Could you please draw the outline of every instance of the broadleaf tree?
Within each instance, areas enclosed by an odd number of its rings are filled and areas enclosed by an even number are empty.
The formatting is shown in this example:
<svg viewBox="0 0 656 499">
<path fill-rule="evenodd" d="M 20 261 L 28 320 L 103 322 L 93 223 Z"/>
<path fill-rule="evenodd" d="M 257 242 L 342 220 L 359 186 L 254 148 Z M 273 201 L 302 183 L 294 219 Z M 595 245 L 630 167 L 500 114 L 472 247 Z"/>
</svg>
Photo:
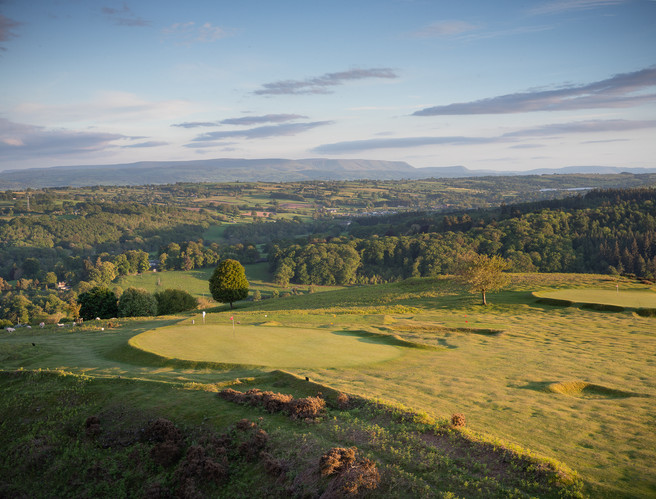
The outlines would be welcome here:
<svg viewBox="0 0 656 499">
<path fill-rule="evenodd" d="M 469 285 L 470 292 L 475 293 L 480 292 L 482 297 L 482 304 L 487 306 L 486 292 L 501 289 L 509 283 L 510 277 L 503 272 L 509 268 L 510 264 L 507 260 L 497 255 L 491 256 L 477 254 L 464 260 L 457 269 L 456 274 L 458 280 L 465 284 Z"/>
<path fill-rule="evenodd" d="M 238 260 L 226 259 L 221 262 L 215 269 L 209 280 L 209 288 L 212 295 L 215 300 L 222 303 L 229 303 L 231 308 L 233 308 L 233 302 L 247 298 L 249 289 L 249 284 L 246 277 L 244 268 Z"/>
</svg>

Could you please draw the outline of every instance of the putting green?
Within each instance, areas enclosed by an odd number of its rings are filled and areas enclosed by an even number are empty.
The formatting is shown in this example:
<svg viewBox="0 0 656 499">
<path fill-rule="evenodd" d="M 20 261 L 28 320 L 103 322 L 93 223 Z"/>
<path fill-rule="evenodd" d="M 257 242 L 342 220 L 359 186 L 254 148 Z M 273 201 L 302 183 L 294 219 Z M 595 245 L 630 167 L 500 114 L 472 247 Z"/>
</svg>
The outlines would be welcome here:
<svg viewBox="0 0 656 499">
<path fill-rule="evenodd" d="M 633 289 L 625 290 L 619 289 L 561 289 L 550 291 L 544 291 L 536 292 L 535 295 L 541 298 L 548 298 L 564 300 L 568 300 L 576 303 L 587 304 L 601 304 L 619 306 L 633 308 L 656 308 L 656 293 L 650 289 L 639 290 Z"/>
<path fill-rule="evenodd" d="M 185 325 L 160 328 L 139 334 L 130 340 L 131 346 L 168 358 L 234 364 L 256 365 L 275 368 L 344 367 L 384 361 L 398 357 L 403 353 L 402 348 L 385 343 L 385 338 L 366 338 L 356 335 L 313 329 L 272 327 L 252 325 L 238 325 L 233 333 L 233 326 L 215 325 Z"/>
</svg>

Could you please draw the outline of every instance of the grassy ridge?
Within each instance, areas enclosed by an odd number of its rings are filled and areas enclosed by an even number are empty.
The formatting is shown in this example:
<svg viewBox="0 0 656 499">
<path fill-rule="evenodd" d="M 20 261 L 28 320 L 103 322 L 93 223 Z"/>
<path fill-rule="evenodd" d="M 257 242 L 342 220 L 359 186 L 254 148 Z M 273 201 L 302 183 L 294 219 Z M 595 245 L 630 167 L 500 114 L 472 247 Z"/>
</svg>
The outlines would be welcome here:
<svg viewBox="0 0 656 499">
<path fill-rule="evenodd" d="M 0 456 L 0 491 L 7 496 L 53 497 L 136 497 L 158 493 L 187 496 L 191 491 L 213 497 L 286 497 L 320 493 L 330 488 L 332 479 L 319 474 L 320 457 L 331 447 L 357 446 L 358 453 L 377 462 L 380 479 L 375 492 L 375 497 L 424 496 L 447 497 L 500 497 L 521 494 L 544 497 L 578 497 L 581 483 L 567 467 L 516 448 L 503 447 L 465 431 L 452 428 L 445 422 L 434 422 L 400 407 L 391 407 L 351 398 L 350 407 L 336 408 L 337 393 L 279 371 L 241 382 L 237 380 L 227 384 L 244 390 L 256 383 L 264 389 L 280 390 L 298 397 L 316 394 L 316 388 L 322 388 L 329 406 L 323 417 L 312 425 L 290 419 L 281 414 L 227 402 L 215 396 L 217 384 L 194 384 L 178 385 L 122 379 L 99 379 L 63 372 L 0 372 L 0 414 L 4 422 L 0 435 L 3 452 Z M 161 454 L 163 447 L 150 437 L 155 419 L 164 417 L 178 428 L 180 455 Z M 220 476 L 206 474 L 202 465 L 189 466 L 191 454 L 201 447 L 210 459 L 218 442 L 222 447 L 212 469 L 221 471 Z M 265 456 L 252 454 L 244 417 L 263 433 Z M 13 418 L 16 411 L 31 417 Z"/>
</svg>

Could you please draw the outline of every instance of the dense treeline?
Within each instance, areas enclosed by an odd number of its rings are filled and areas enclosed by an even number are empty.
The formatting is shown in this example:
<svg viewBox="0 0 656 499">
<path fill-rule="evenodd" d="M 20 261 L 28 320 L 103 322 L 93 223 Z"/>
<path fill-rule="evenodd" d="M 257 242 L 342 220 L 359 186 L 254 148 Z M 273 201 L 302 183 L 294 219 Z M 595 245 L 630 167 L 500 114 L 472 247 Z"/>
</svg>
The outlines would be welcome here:
<svg viewBox="0 0 656 499">
<path fill-rule="evenodd" d="M 61 280 L 65 279 L 64 273 L 80 269 L 74 260 L 88 258 L 105 253 L 116 255 L 130 251 L 153 251 L 170 242 L 198 239 L 215 219 L 207 214 L 175 207 L 147 206 L 136 203 L 97 203 L 81 202 L 69 208 L 68 213 L 60 215 L 20 215 L 0 224 L 0 275 L 9 280 L 17 279 L 16 270 L 22 268 L 26 259 L 35 258 L 41 262 L 41 267 L 56 271 Z"/>
<path fill-rule="evenodd" d="M 580 197 L 503 207 L 497 210 L 441 216 L 422 214 L 399 216 L 389 220 L 397 223 L 367 225 L 370 220 L 365 219 L 353 224 L 350 237 L 274 247 L 270 255 L 271 270 L 279 282 L 287 281 L 303 284 L 340 284 L 388 281 L 414 276 L 429 276 L 452 272 L 460 256 L 472 252 L 490 255 L 498 254 L 510 260 L 514 271 L 627 273 L 652 278 L 656 275 L 656 189 L 628 189 L 620 190 L 592 191 L 584 197 Z M 349 271 L 345 273 L 340 269 L 346 263 Z M 353 236 L 365 232 L 366 238 Z M 349 258 L 343 258 L 346 250 Z"/>
<path fill-rule="evenodd" d="M 244 263 L 254 263 L 260 260 L 261 256 L 256 246 L 251 243 L 238 243 L 234 245 L 226 245 L 222 246 L 216 243 L 211 243 L 206 247 L 202 240 L 177 243 L 171 243 L 159 250 L 158 262 L 160 270 L 191 270 L 216 265 L 220 260 L 228 258 L 238 260 Z"/>
</svg>

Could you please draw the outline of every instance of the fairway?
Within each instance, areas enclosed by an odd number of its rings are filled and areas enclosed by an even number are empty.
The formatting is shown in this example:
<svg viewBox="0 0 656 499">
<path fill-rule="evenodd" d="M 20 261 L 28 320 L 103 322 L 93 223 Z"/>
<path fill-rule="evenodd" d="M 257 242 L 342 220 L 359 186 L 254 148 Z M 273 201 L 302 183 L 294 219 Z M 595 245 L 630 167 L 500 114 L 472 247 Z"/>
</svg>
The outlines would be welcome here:
<svg viewBox="0 0 656 499">
<path fill-rule="evenodd" d="M 639 290 L 605 289 L 560 289 L 551 291 L 542 291 L 534 294 L 538 297 L 571 301 L 575 303 L 588 304 L 602 304 L 633 308 L 656 308 L 656 293 L 650 289 Z"/>
<path fill-rule="evenodd" d="M 380 340 L 359 337 L 355 334 L 336 333 L 326 330 L 248 325 L 237 325 L 233 332 L 232 326 L 218 325 L 187 325 L 161 328 L 145 332 L 131 339 L 130 344 L 135 347 L 164 357 L 198 361 L 284 368 L 304 368 L 317 367 L 324 368 L 353 366 L 378 362 L 397 358 L 403 353 L 401 348 L 384 343 L 385 337 Z"/>
</svg>

